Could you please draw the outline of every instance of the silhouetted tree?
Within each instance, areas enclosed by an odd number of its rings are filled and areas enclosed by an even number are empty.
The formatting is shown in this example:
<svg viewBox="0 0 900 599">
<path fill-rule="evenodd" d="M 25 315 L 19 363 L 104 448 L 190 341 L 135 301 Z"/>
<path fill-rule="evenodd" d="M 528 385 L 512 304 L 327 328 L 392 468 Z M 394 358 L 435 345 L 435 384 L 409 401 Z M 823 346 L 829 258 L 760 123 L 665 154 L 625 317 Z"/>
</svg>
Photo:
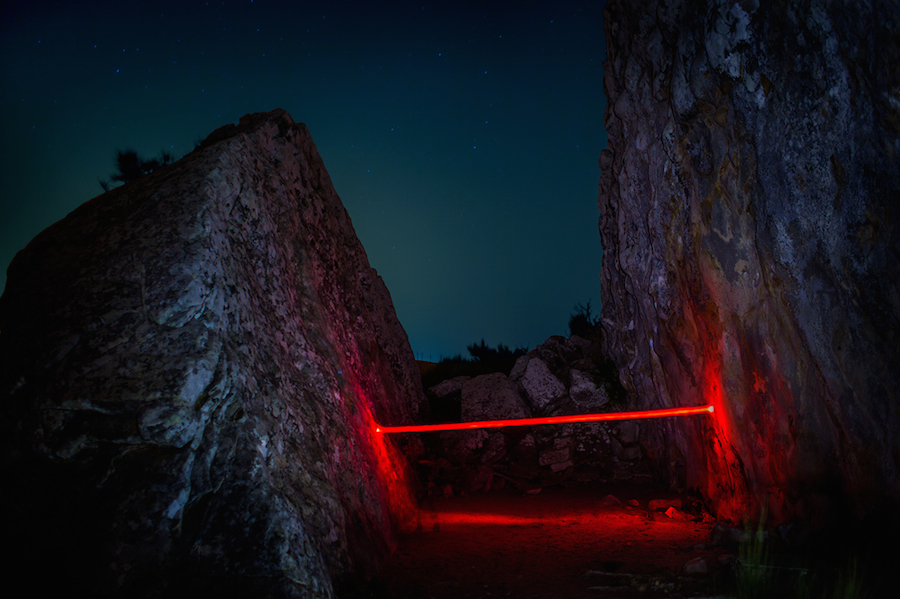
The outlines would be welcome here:
<svg viewBox="0 0 900 599">
<path fill-rule="evenodd" d="M 511 350 L 507 346 L 500 344 L 495 348 L 486 345 L 483 338 L 479 344 L 467 345 L 467 350 L 475 361 L 483 363 L 489 363 L 506 362 L 510 360 L 514 363 L 518 357 L 525 354 L 526 350 L 522 348 Z"/>
<path fill-rule="evenodd" d="M 136 151 L 132 150 L 121 151 L 117 151 L 116 160 L 117 173 L 115 173 L 109 178 L 113 181 L 127 184 L 144 175 L 144 166 L 145 162 L 139 157 Z"/>
<path fill-rule="evenodd" d="M 110 181 L 97 180 L 105 192 L 111 188 L 110 182 L 118 182 L 126 184 L 154 171 L 159 168 L 174 162 L 173 156 L 165 151 L 161 151 L 159 158 L 146 160 L 142 158 L 133 150 L 117 150 L 115 160 L 117 171 L 110 176 Z"/>
<path fill-rule="evenodd" d="M 568 324 L 571 335 L 576 335 L 580 337 L 588 339 L 599 335 L 601 331 L 600 326 L 600 318 L 592 315 L 591 303 L 589 299 L 585 305 L 578 304 L 574 307 L 574 311 L 570 316 Z"/>
</svg>

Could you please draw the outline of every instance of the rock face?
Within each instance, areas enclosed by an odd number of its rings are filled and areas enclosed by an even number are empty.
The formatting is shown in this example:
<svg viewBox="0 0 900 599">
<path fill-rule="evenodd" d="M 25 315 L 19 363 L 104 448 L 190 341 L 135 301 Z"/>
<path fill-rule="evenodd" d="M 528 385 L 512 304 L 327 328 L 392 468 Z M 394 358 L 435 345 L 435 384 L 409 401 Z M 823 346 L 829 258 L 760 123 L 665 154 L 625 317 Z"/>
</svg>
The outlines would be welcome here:
<svg viewBox="0 0 900 599">
<path fill-rule="evenodd" d="M 607 5 L 606 123 L 611 149 L 601 154 L 600 227 L 604 249 L 602 278 L 605 349 L 616 359 L 625 388 L 646 408 L 714 403 L 715 418 L 661 421 L 654 436 L 642 432 L 641 441 L 662 467 L 709 497 L 720 515 L 738 521 L 768 511 L 768 524 L 800 517 L 820 524 L 840 515 L 862 518 L 895 513 L 900 504 L 900 415 L 898 411 L 900 294 L 897 211 L 900 184 L 900 4 L 878 2 L 670 2 L 615 0 Z"/>
<path fill-rule="evenodd" d="M 336 586 L 375 567 L 393 542 L 392 529 L 412 508 L 402 456 L 391 442 L 374 433 L 372 422 L 414 422 L 424 400 L 416 364 L 383 282 L 372 269 L 305 126 L 278 110 L 246 117 L 213 133 L 200 147 L 180 162 L 91 200 L 36 237 L 13 261 L 0 307 L 0 345 L 5 518 L 15 524 L 6 541 L 19 550 L 14 568 L 35 569 L 66 586 L 98 595 L 124 597 L 187 596 L 332 597 Z"/>
</svg>

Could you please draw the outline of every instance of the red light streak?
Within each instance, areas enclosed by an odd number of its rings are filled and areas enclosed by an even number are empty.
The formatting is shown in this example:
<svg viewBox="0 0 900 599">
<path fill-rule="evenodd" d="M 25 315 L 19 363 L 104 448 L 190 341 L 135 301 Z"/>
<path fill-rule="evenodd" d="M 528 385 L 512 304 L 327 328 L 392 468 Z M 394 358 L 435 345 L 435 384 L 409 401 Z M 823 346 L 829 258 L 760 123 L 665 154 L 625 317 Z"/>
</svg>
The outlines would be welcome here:
<svg viewBox="0 0 900 599">
<path fill-rule="evenodd" d="M 629 412 L 618 412 L 572 415 L 547 417 L 453 423 L 426 425 L 396 426 L 389 426 L 375 425 L 375 431 L 381 433 L 403 433 L 445 431 L 547 424 L 555 424 L 623 420 L 695 415 L 714 412 L 714 408 L 711 404 L 706 406 L 674 408 Z"/>
</svg>

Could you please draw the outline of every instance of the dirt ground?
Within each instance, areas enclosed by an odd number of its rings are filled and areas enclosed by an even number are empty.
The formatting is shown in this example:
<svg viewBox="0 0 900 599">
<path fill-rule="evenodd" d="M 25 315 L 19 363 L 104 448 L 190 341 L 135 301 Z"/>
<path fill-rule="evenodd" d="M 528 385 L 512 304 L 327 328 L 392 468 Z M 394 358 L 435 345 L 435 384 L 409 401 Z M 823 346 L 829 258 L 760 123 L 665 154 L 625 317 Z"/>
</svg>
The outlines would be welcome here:
<svg viewBox="0 0 900 599">
<path fill-rule="evenodd" d="M 548 598 L 642 598 L 715 596 L 722 585 L 720 558 L 728 560 L 726 549 L 707 547 L 713 523 L 708 516 L 670 511 L 671 517 L 660 511 L 648 511 L 650 499 L 689 499 L 646 484 L 597 484 L 543 489 L 540 493 L 523 495 L 511 489 L 461 497 L 430 497 L 422 507 L 418 529 L 403 536 L 388 569 L 382 596 L 394 599 L 421 598 L 447 599 L 486 597 Z M 705 558 L 707 574 L 685 574 L 684 565 L 695 558 Z"/>
</svg>

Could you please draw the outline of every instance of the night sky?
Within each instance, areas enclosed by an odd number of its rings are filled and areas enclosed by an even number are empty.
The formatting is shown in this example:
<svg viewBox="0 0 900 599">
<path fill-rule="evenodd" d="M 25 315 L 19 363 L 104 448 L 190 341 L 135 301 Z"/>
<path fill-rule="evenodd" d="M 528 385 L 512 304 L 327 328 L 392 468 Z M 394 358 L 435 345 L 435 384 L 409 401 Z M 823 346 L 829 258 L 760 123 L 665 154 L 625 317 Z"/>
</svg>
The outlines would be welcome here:
<svg viewBox="0 0 900 599">
<path fill-rule="evenodd" d="M 0 288 L 5 287 L 7 264 L 37 233 L 102 191 L 97 179 L 110 177 L 116 149 L 133 148 L 150 159 L 164 149 L 179 159 L 215 129 L 248 113 L 282 108 L 307 125 L 372 264 L 385 281 L 417 358 L 429 360 L 465 352 L 468 344 L 480 341 L 532 348 L 554 334 L 568 334 L 567 323 L 574 306 L 590 299 L 595 312 L 599 310 L 601 247 L 597 226 L 598 156 L 606 144 L 602 86 L 605 43 L 602 27 L 603 2 L 568 0 L 548 2 L 278 2 L 269 0 L 148 2 L 4 0 L 0 9 L 0 264 Z"/>
</svg>

